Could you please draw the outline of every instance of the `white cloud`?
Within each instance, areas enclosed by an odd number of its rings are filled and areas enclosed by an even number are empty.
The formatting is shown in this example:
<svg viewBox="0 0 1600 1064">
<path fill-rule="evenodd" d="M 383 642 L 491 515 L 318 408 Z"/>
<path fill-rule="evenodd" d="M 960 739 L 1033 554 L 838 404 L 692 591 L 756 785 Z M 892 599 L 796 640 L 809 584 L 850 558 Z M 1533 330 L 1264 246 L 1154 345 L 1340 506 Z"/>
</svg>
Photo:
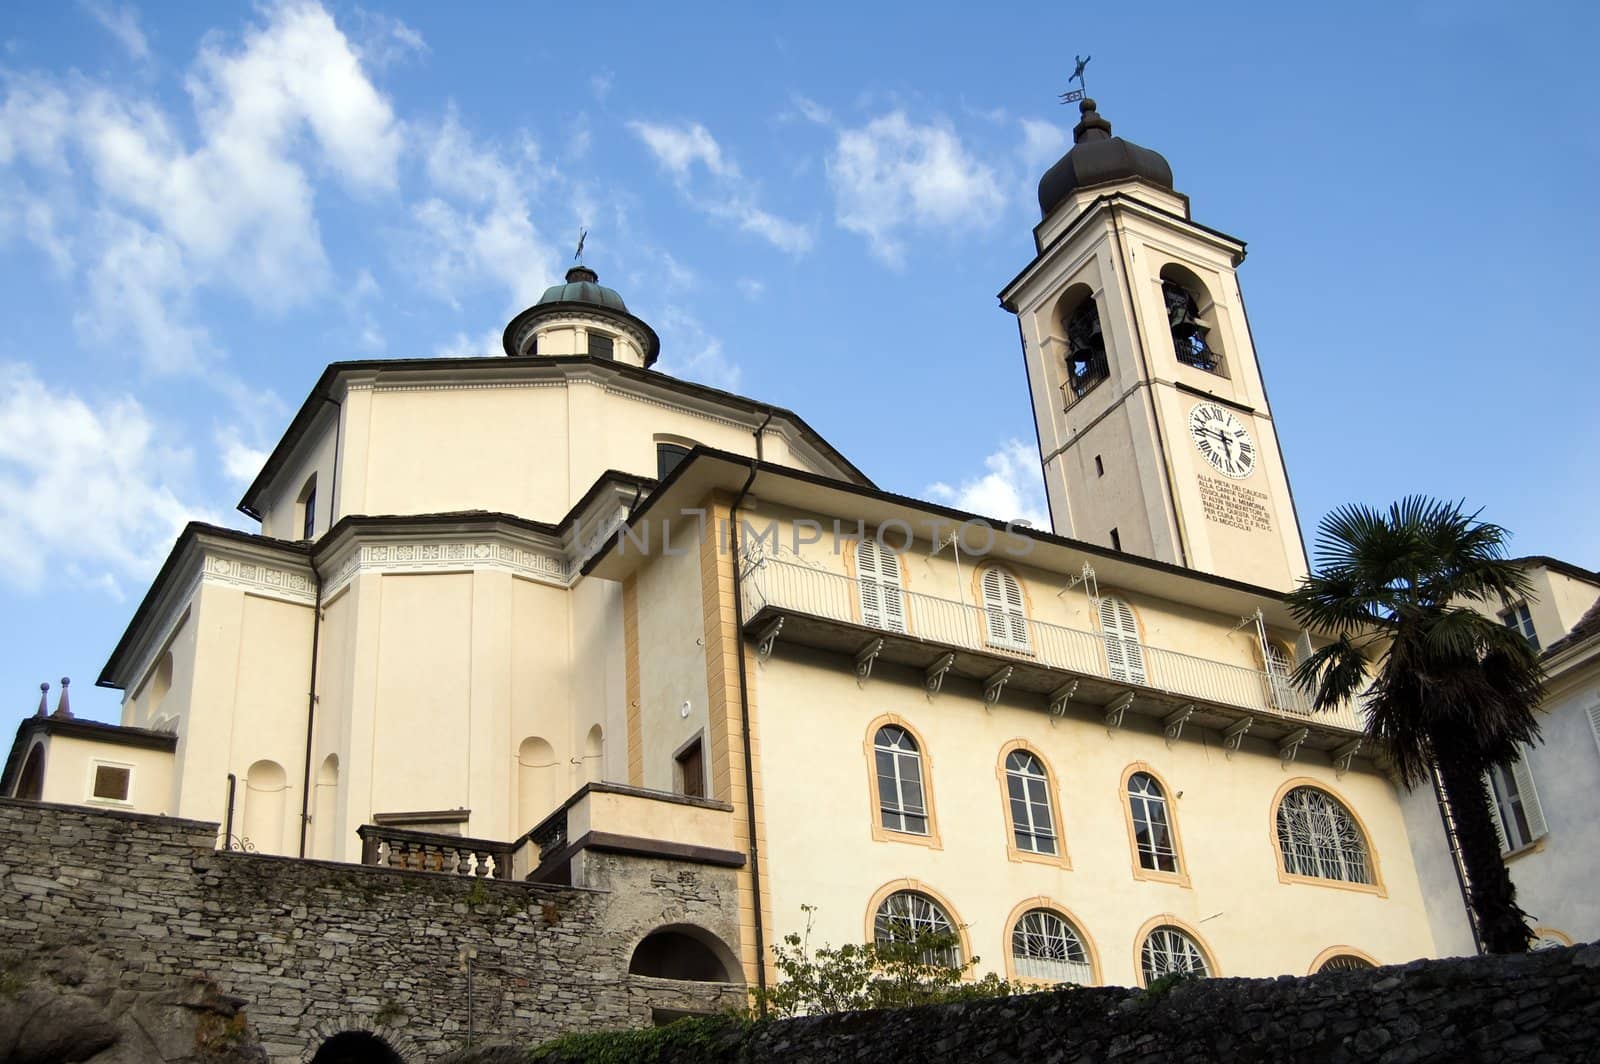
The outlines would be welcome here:
<svg viewBox="0 0 1600 1064">
<path fill-rule="evenodd" d="M 943 481 L 930 484 L 924 491 L 930 499 L 998 521 L 1026 520 L 1039 529 L 1048 530 L 1052 527 L 1048 514 L 1038 453 L 1035 448 L 1017 439 L 1011 439 L 984 459 L 985 473 L 962 480 L 957 488 Z"/>
<path fill-rule="evenodd" d="M 108 32 L 134 60 L 143 61 L 149 57 L 148 42 L 139 24 L 137 11 L 131 6 L 116 7 L 105 0 L 80 0 L 82 6 L 100 26 Z"/>
<path fill-rule="evenodd" d="M 0 365 L 0 551 L 9 559 L 2 578 L 22 590 L 38 590 L 56 570 L 83 584 L 104 589 L 119 597 L 123 580 L 143 581 L 151 574 L 186 521 L 206 517 L 179 497 L 193 463 L 189 450 L 165 443 L 155 423 L 135 399 L 125 396 L 96 403 L 48 386 L 25 364 Z"/>
<path fill-rule="evenodd" d="M 590 76 L 590 90 L 597 100 L 603 101 L 607 98 L 614 86 L 615 76 L 613 71 L 605 69 Z"/>
<path fill-rule="evenodd" d="M 221 471 L 228 480 L 240 485 L 247 485 L 253 481 L 264 466 L 268 456 L 267 449 L 250 447 L 243 443 L 236 427 L 229 426 L 216 430 L 215 440 L 220 456 Z"/>
<path fill-rule="evenodd" d="M 675 126 L 632 121 L 627 124 L 671 177 L 681 193 L 696 209 L 758 237 L 793 256 L 809 252 L 814 241 L 810 228 L 775 215 L 757 205 L 756 186 L 743 175 L 739 167 L 704 126 L 696 122 Z M 709 178 L 703 182 L 698 177 L 702 169 Z"/>
<path fill-rule="evenodd" d="M 944 123 L 915 124 L 897 110 L 874 119 L 861 128 L 841 130 L 827 165 L 839 225 L 866 238 L 873 253 L 893 267 L 904 262 L 903 232 L 908 229 L 956 229 L 986 226 L 1005 205 L 1001 182 L 992 168 L 967 152 L 954 130 Z"/>
<path fill-rule="evenodd" d="M 557 254 L 534 224 L 529 192 L 549 179 L 533 141 L 525 140 L 515 156 L 475 142 L 452 110 L 439 125 L 422 133 L 426 175 L 435 194 L 411 209 L 420 237 L 418 252 L 423 283 L 454 306 L 456 293 L 469 281 L 489 281 L 505 288 L 511 303 L 525 305 L 537 297 L 556 272 Z"/>
<path fill-rule="evenodd" d="M 747 277 L 736 280 L 736 286 L 742 295 L 746 298 L 753 301 L 758 299 L 766 292 L 764 283 L 756 279 Z"/>
<path fill-rule="evenodd" d="M 1071 146 L 1070 136 L 1066 130 L 1052 123 L 1025 118 L 1020 120 L 1023 133 L 1023 143 L 1019 151 L 1025 173 L 1041 173 L 1043 168 L 1054 164 Z"/>
<path fill-rule="evenodd" d="M 818 103 L 803 95 L 795 94 L 792 98 L 796 110 L 802 118 L 813 123 L 821 125 L 832 125 L 832 113 Z"/>
<path fill-rule="evenodd" d="M 89 202 L 52 216 L 53 246 L 37 224 L 29 235 L 58 263 L 74 259 L 86 270 L 87 305 L 77 320 L 90 340 L 102 340 L 110 329 L 130 333 L 152 369 L 196 370 L 206 362 L 209 346 L 189 313 L 190 298 L 199 289 L 223 285 L 266 309 L 282 309 L 326 292 L 330 278 L 314 211 L 313 166 L 361 194 L 394 189 L 402 136 L 389 104 L 367 78 L 355 49 L 323 8 L 300 0 L 265 7 L 263 20 L 233 45 L 216 36 L 203 45 L 184 83 L 194 112 L 192 121 L 169 114 L 155 101 L 80 79 L 10 82 L 0 117 L 0 164 L 22 162 L 45 173 L 27 175 L 45 191 L 65 185 L 55 173 L 80 169 L 88 175 Z M 131 329 L 118 320 L 131 315 Z"/>
<path fill-rule="evenodd" d="M 478 357 L 503 354 L 503 336 L 501 331 L 492 329 L 475 339 L 458 331 L 451 339 L 436 347 L 432 357 L 453 358 Z"/>
<path fill-rule="evenodd" d="M 668 375 L 699 381 L 729 391 L 737 391 L 742 374 L 740 367 L 731 361 L 724 351 L 721 340 L 707 333 L 699 321 L 680 307 L 668 305 L 660 314 L 656 323 L 662 342 L 663 355 L 654 368 Z"/>
</svg>

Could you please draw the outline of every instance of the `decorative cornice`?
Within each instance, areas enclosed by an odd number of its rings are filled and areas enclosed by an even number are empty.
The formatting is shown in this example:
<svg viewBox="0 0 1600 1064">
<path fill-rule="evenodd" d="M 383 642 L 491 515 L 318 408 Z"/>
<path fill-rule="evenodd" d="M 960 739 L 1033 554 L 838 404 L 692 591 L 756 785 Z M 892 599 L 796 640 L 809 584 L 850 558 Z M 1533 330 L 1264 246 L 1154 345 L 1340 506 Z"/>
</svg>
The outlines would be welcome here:
<svg viewBox="0 0 1600 1064">
<path fill-rule="evenodd" d="M 206 549 L 204 556 L 203 582 L 241 588 L 249 592 L 308 606 L 314 603 L 315 593 L 309 570 L 297 571 L 266 564 L 256 559 Z"/>
<path fill-rule="evenodd" d="M 511 541 L 509 536 L 490 534 L 469 540 L 403 539 L 374 543 L 355 540 L 335 558 L 323 586 L 324 600 L 335 595 L 359 575 L 370 573 L 402 573 L 498 570 L 559 587 L 569 587 L 574 568 L 557 551 L 536 549 Z"/>
</svg>

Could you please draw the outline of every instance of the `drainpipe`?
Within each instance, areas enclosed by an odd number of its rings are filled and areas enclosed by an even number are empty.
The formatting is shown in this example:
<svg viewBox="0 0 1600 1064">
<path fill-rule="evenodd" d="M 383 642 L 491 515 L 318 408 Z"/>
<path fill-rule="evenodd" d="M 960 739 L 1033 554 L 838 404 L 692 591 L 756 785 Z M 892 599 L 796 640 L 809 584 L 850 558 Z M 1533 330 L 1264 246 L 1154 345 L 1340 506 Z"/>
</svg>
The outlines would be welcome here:
<svg viewBox="0 0 1600 1064">
<path fill-rule="evenodd" d="M 227 795 L 225 821 L 224 848 L 231 849 L 233 845 L 233 825 L 236 787 L 237 779 L 236 774 L 229 772 L 227 776 Z"/>
<path fill-rule="evenodd" d="M 322 602 L 322 581 L 313 556 L 310 560 L 314 588 L 313 625 L 310 653 L 309 682 L 306 721 L 304 763 L 298 854 L 301 859 L 306 858 L 308 836 L 315 712 L 317 699 L 317 674 Z M 336 407 L 335 422 L 334 460 L 329 493 L 330 528 L 337 499 L 337 489 L 342 429 L 342 403 L 325 396 L 324 401 Z"/>
<path fill-rule="evenodd" d="M 767 988 L 765 969 L 765 946 L 762 910 L 761 874 L 754 795 L 754 782 L 750 728 L 750 711 L 744 649 L 742 596 L 738 524 L 739 507 L 747 495 L 759 471 L 762 435 L 774 416 L 771 410 L 755 432 L 757 457 L 751 461 L 749 474 L 730 507 L 729 544 L 735 586 L 733 595 L 736 636 L 735 652 L 737 667 L 741 721 L 741 732 L 746 790 L 746 806 L 753 901 L 754 930 L 757 959 L 756 977 L 758 990 L 764 992 Z M 761 1014 L 766 1015 L 764 994 L 759 998 Z"/>
</svg>

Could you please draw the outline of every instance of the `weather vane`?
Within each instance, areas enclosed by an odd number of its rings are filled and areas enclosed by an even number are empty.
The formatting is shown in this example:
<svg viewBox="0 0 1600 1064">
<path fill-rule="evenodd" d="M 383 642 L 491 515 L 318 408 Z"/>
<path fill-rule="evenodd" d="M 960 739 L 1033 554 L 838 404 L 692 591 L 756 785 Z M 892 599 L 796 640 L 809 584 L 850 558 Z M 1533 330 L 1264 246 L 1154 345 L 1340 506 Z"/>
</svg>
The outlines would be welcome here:
<svg viewBox="0 0 1600 1064">
<path fill-rule="evenodd" d="M 1085 98 L 1086 90 L 1085 69 L 1093 56 L 1075 56 L 1075 68 L 1068 80 L 1070 85 L 1072 81 L 1077 81 L 1080 89 L 1067 91 L 1060 94 L 1060 102 L 1064 104 L 1081 101 Z"/>
<path fill-rule="evenodd" d="M 574 260 L 581 265 L 584 246 L 587 234 L 587 228 L 580 228 L 580 232 L 574 256 Z"/>
</svg>

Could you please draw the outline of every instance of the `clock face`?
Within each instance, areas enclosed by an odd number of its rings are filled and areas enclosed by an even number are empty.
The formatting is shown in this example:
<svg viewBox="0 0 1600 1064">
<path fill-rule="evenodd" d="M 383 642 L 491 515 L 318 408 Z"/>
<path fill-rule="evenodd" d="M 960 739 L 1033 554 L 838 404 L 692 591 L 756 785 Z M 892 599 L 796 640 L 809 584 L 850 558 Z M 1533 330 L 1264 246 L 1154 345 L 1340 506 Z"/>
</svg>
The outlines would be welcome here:
<svg viewBox="0 0 1600 1064">
<path fill-rule="evenodd" d="M 1233 412 L 1216 403 L 1200 403 L 1192 409 L 1189 418 L 1189 430 L 1199 452 L 1215 470 L 1228 477 L 1242 479 L 1249 476 L 1254 470 L 1257 458 L 1255 445 L 1246 427 Z"/>
</svg>

